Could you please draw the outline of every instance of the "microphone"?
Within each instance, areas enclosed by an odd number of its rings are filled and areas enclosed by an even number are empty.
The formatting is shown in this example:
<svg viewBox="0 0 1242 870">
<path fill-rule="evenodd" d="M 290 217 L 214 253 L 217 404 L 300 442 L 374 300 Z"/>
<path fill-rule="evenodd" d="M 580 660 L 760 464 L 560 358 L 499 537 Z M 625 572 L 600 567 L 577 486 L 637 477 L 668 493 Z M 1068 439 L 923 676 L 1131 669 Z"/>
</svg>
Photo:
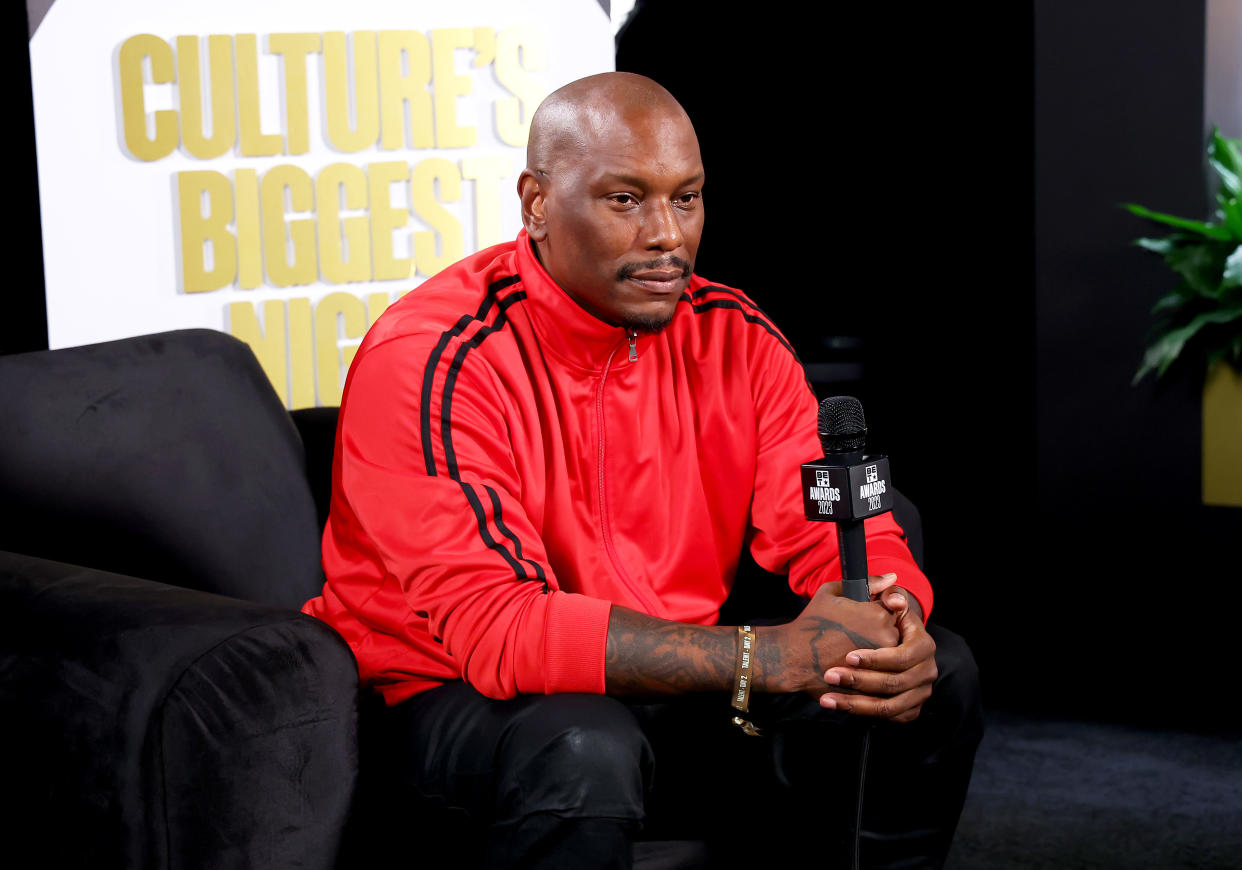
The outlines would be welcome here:
<svg viewBox="0 0 1242 870">
<path fill-rule="evenodd" d="M 825 458 L 800 466 L 806 520 L 836 522 L 845 596 L 856 601 L 869 601 L 868 572 L 863 519 L 892 510 L 893 497 L 887 456 L 869 456 L 865 454 L 866 428 L 862 404 L 850 395 L 825 398 L 819 406 L 818 432 Z"/>
</svg>

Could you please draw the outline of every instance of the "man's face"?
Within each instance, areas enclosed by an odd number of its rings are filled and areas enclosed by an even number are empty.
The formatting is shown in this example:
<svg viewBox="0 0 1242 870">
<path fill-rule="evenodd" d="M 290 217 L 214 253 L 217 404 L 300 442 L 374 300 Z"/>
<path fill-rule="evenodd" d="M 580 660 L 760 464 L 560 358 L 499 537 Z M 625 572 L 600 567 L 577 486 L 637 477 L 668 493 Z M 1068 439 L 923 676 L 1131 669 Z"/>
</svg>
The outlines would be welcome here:
<svg viewBox="0 0 1242 870">
<path fill-rule="evenodd" d="M 583 136 L 584 146 L 552 164 L 546 173 L 535 173 L 540 192 L 524 210 L 527 228 L 551 277 L 587 310 L 604 320 L 640 332 L 657 332 L 671 320 L 680 296 L 687 287 L 702 232 L 704 213 L 701 195 L 704 173 L 695 132 L 685 117 L 659 108 L 644 107 L 615 112 Z"/>
</svg>

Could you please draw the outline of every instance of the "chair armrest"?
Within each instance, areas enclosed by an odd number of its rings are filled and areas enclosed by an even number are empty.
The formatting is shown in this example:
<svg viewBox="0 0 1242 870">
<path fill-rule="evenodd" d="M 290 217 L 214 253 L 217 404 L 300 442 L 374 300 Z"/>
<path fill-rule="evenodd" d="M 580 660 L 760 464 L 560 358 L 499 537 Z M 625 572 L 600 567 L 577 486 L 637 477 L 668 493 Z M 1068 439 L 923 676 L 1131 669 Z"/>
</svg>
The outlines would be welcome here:
<svg viewBox="0 0 1242 870">
<path fill-rule="evenodd" d="M 0 745 L 5 749 L 6 792 L 15 802 L 12 830 L 50 867 L 333 867 L 357 773 L 358 669 L 346 644 L 330 627 L 298 612 L 0 551 Z"/>
</svg>

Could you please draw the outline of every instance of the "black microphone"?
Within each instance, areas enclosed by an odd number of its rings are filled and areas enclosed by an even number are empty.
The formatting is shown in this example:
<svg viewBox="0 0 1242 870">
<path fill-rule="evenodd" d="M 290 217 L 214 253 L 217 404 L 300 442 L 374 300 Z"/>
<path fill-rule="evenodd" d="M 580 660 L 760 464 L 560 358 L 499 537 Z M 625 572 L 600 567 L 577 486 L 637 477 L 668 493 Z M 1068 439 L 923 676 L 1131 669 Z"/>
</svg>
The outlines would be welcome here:
<svg viewBox="0 0 1242 870">
<path fill-rule="evenodd" d="M 845 396 L 824 398 L 819 407 L 818 431 L 825 458 L 801 466 L 805 515 L 808 520 L 836 522 L 845 596 L 856 601 L 870 601 L 865 537 L 863 519 L 892 510 L 893 498 L 887 457 L 865 455 L 866 427 L 862 405 L 856 398 Z"/>
</svg>

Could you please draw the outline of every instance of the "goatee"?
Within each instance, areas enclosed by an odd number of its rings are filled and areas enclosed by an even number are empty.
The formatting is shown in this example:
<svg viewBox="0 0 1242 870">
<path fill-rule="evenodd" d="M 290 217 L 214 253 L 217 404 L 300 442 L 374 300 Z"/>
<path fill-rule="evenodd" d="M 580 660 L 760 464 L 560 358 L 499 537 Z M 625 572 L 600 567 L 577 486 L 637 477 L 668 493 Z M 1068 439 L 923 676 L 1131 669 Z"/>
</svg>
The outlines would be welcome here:
<svg viewBox="0 0 1242 870">
<path fill-rule="evenodd" d="M 623 319 L 620 325 L 624 328 L 641 335 L 654 335 L 660 333 L 672 321 L 673 313 L 666 315 L 654 316 L 630 316 Z"/>
</svg>

